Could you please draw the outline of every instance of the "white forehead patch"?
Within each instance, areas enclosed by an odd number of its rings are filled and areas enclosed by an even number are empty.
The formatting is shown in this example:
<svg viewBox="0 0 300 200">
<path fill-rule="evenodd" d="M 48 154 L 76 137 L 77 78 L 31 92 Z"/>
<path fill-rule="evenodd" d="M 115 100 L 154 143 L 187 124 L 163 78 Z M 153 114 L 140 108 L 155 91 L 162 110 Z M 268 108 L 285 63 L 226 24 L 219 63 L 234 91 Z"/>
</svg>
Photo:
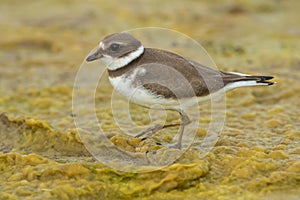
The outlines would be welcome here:
<svg viewBox="0 0 300 200">
<path fill-rule="evenodd" d="M 103 49 L 104 51 L 105 47 L 104 43 L 100 42 L 99 44 L 99 48 Z"/>
</svg>

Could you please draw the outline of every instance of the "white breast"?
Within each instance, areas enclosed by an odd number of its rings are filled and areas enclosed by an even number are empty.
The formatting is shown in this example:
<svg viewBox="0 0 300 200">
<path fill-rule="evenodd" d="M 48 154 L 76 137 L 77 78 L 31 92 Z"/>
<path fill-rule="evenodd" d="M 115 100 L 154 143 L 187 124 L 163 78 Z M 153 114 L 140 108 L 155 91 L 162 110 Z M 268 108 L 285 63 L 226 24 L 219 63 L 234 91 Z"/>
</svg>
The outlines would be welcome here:
<svg viewBox="0 0 300 200">
<path fill-rule="evenodd" d="M 150 107 L 155 104 L 168 105 L 172 107 L 176 105 L 177 101 L 170 99 L 165 99 L 155 94 L 153 94 L 142 86 L 139 82 L 135 81 L 136 75 L 139 73 L 144 73 L 143 68 L 138 68 L 140 69 L 135 69 L 131 75 L 125 74 L 121 76 L 115 77 L 109 77 L 109 80 L 112 85 L 116 91 L 126 98 L 132 102 L 146 107 Z"/>
</svg>

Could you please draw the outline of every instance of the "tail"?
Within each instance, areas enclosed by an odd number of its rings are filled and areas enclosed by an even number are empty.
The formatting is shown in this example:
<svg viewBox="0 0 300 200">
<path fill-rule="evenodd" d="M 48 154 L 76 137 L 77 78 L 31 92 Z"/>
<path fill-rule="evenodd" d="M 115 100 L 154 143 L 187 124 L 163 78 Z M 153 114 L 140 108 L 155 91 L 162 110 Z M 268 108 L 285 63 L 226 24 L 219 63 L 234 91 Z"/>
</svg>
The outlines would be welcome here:
<svg viewBox="0 0 300 200">
<path fill-rule="evenodd" d="M 273 76 L 252 76 L 250 75 L 233 72 L 228 72 L 230 73 L 223 73 L 223 78 L 224 84 L 226 89 L 232 89 L 245 86 L 249 86 L 268 85 L 272 85 L 276 83 L 277 82 L 274 82 L 268 81 L 274 78 Z"/>
<path fill-rule="evenodd" d="M 249 76 L 245 78 L 257 79 L 256 80 L 256 81 L 259 85 L 259 82 L 261 86 L 261 84 L 266 85 L 272 85 L 276 82 L 267 81 L 272 79 L 275 77 L 271 76 Z"/>
</svg>

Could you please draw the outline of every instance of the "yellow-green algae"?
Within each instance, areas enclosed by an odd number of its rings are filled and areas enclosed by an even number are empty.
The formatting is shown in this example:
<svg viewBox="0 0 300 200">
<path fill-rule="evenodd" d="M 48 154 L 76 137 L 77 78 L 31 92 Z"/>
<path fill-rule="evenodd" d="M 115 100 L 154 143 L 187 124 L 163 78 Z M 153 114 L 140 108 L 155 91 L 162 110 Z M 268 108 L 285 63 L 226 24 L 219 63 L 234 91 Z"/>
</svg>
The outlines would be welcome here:
<svg viewBox="0 0 300 200">
<path fill-rule="evenodd" d="M 167 199 L 297 199 L 300 195 L 300 149 L 299 145 L 300 135 L 299 123 L 300 71 L 299 17 L 300 3 L 296 1 L 171 1 L 128 2 L 91 0 L 90 2 L 47 0 L 42 2 L 38 1 L 12 3 L 12 1 L 1 1 L 0 28 L 1 32 L 0 45 L 0 138 L 0 199 Z M 231 71 L 240 71 L 244 73 L 274 75 L 278 84 L 272 87 L 250 88 L 233 91 L 227 95 L 227 117 L 224 129 L 220 138 L 214 149 L 204 158 L 198 158 L 196 150 L 190 149 L 173 165 L 154 172 L 136 174 L 116 171 L 96 162 L 87 151 L 81 141 L 73 123 L 71 104 L 73 81 L 78 68 L 83 59 L 102 37 L 110 33 L 142 26 L 161 26 L 175 29 L 190 35 L 203 45 L 221 69 Z M 112 116 L 110 109 L 103 102 L 110 101 L 109 91 L 96 95 L 97 106 L 96 113 L 103 121 L 102 128 L 110 131 L 112 141 L 129 151 L 139 151 L 144 152 L 149 148 L 157 148 L 149 143 L 125 138 L 111 122 Z M 133 105 L 132 110 L 133 114 L 143 112 L 133 116 L 136 123 L 145 124 L 150 123 L 144 110 Z M 156 135 L 153 139 L 170 142 L 173 130 L 165 130 Z M 201 127 L 196 135 L 201 136 L 206 134 L 205 127 Z M 177 121 L 177 115 L 170 113 L 168 121 Z M 211 119 L 203 117 L 200 122 L 209 123 Z"/>
</svg>

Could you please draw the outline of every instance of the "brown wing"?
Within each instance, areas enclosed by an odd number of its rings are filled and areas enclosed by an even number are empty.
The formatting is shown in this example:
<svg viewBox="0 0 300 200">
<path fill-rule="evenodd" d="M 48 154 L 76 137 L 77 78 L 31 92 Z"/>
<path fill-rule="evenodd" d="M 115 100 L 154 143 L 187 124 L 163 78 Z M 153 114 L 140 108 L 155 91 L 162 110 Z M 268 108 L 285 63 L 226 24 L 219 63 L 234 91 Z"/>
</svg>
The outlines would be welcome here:
<svg viewBox="0 0 300 200">
<path fill-rule="evenodd" d="M 136 77 L 145 88 L 158 95 L 164 96 L 166 98 L 181 98 L 197 96 L 205 96 L 222 88 L 223 86 L 222 72 L 206 67 L 200 64 L 176 54 L 167 51 L 155 49 L 150 49 L 146 48 L 142 57 L 135 62 L 138 67 L 145 69 L 145 73 L 138 74 Z"/>
</svg>

